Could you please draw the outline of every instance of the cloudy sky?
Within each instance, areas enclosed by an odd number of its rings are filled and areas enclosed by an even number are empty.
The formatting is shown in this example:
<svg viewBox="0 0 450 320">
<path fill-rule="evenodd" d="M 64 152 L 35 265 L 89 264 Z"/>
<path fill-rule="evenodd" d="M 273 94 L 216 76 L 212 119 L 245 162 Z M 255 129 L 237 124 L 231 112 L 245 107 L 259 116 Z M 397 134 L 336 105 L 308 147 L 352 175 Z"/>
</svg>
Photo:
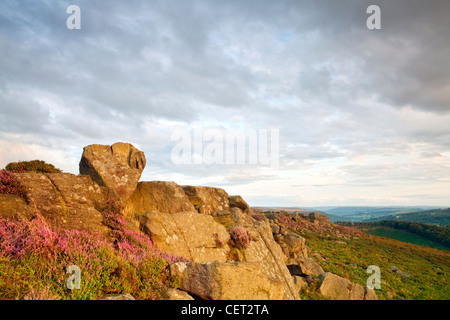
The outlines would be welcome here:
<svg viewBox="0 0 450 320">
<path fill-rule="evenodd" d="M 221 186 L 230 194 L 241 194 L 250 205 L 299 206 L 342 205 L 425 205 L 450 206 L 450 0 L 368 0 L 315 1 L 287 0 L 238 0 L 84 1 L 33 1 L 1 0 L 0 5 L 0 168 L 12 161 L 42 159 L 68 172 L 77 174 L 83 146 L 91 144 L 111 144 L 118 141 L 129 142 L 145 152 L 148 163 L 141 180 L 170 180 L 181 184 Z M 219 145 L 228 132 L 242 136 L 257 132 L 259 139 L 265 130 L 276 130 L 280 138 L 271 142 L 269 151 L 278 144 L 278 167 L 261 161 L 223 164 L 204 161 L 204 153 Z M 366 8 L 374 3 L 381 8 L 381 30 L 368 30 Z M 178 164 L 173 155 L 181 140 L 192 144 L 192 163 Z M 81 9 L 81 29 L 69 30 L 65 23 L 70 16 L 65 9 L 74 3 Z M 215 137 L 197 136 L 193 133 L 200 128 L 215 132 Z"/>
</svg>

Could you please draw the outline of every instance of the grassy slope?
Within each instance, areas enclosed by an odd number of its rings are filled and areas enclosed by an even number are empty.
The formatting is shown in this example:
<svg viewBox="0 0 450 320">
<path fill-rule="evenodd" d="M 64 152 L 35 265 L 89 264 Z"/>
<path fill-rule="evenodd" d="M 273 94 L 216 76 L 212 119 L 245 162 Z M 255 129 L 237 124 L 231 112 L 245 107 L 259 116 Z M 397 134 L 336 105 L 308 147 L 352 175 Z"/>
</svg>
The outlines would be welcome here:
<svg viewBox="0 0 450 320">
<path fill-rule="evenodd" d="M 347 244 L 342 244 L 335 241 L 343 239 L 322 237 L 314 233 L 307 232 L 303 235 L 306 239 L 308 246 L 313 250 L 328 258 L 324 261 L 318 261 L 325 271 L 328 271 L 349 279 L 364 286 L 370 274 L 366 273 L 367 267 L 372 264 L 381 267 L 381 289 L 376 291 L 379 299 L 410 299 L 415 300 L 450 299 L 450 285 L 449 281 L 450 267 L 450 253 L 371 235 L 364 235 L 356 239 L 346 240 Z M 393 265 L 410 274 L 412 278 L 406 278 L 391 272 L 388 268 Z M 317 299 L 316 295 L 302 295 L 302 299 Z M 356 263 L 356 267 L 348 265 Z"/>
<path fill-rule="evenodd" d="M 450 251 L 450 248 L 435 242 L 427 239 L 416 234 L 409 232 L 405 230 L 399 230 L 392 228 L 384 226 L 375 226 L 373 227 L 365 228 L 365 232 L 374 235 L 388 238 L 409 243 L 418 245 L 425 246 L 441 250 Z"/>
</svg>

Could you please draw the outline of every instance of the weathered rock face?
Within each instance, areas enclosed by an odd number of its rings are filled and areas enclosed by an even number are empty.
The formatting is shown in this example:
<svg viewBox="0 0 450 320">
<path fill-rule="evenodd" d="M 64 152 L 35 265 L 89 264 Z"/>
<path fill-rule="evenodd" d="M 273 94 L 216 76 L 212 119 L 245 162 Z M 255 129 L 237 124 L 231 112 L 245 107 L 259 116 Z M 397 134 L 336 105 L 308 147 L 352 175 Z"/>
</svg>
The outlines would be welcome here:
<svg viewBox="0 0 450 320">
<path fill-rule="evenodd" d="M 195 206 L 209 205 L 211 213 L 218 211 L 225 210 L 229 210 L 229 195 L 223 189 L 211 187 L 186 186 L 182 186 L 191 203 Z"/>
<path fill-rule="evenodd" d="M 188 211 L 195 211 L 194 207 L 189 200 L 182 188 L 174 182 L 166 181 L 152 181 L 148 182 L 138 182 L 136 189 L 127 202 L 124 211 L 125 215 L 130 218 L 134 218 L 136 215 L 140 215 L 151 211 L 155 211 L 163 213 L 172 213 Z"/>
<path fill-rule="evenodd" d="M 146 159 L 144 153 L 128 143 L 123 143 L 119 142 L 110 146 L 104 145 L 91 145 L 84 147 L 82 157 L 80 161 L 79 167 L 81 175 L 89 175 L 97 183 L 101 186 L 106 186 L 111 188 L 121 200 L 125 202 L 131 196 L 135 189 L 146 164 Z"/>
<path fill-rule="evenodd" d="M 207 215 L 203 215 L 196 212 L 185 212 L 171 213 L 150 212 L 140 216 L 140 229 L 149 235 L 155 247 L 165 252 L 182 256 L 189 259 L 194 262 L 217 261 L 225 262 L 230 249 L 227 243 L 231 239 L 224 226 L 214 221 L 212 217 Z"/>
<path fill-rule="evenodd" d="M 319 289 L 319 293 L 320 293 L 326 297 L 337 300 L 363 300 L 365 295 L 365 290 L 361 285 L 353 283 L 349 280 L 328 272 L 320 275 L 322 283 Z"/>
<path fill-rule="evenodd" d="M 225 263 L 216 262 L 208 263 L 182 263 L 180 262 L 170 265 L 171 274 L 180 278 L 180 289 L 181 289 L 203 299 L 212 300 L 279 300 L 283 299 L 283 286 L 281 282 L 269 279 L 262 271 L 259 263 L 247 263 L 243 262 Z"/>
<path fill-rule="evenodd" d="M 243 213 L 239 208 L 231 208 L 229 219 L 235 223 L 248 229 L 251 236 L 251 240 L 249 245 L 243 252 L 245 262 L 256 262 L 260 264 L 263 272 L 268 277 L 282 282 L 284 290 L 284 299 L 288 300 L 295 299 L 299 299 L 298 292 L 294 284 L 293 279 L 288 270 L 285 264 L 285 257 L 280 247 L 275 241 L 273 237 L 271 227 L 267 221 L 257 221 L 253 219 L 248 215 Z M 222 214 L 221 221 L 227 221 L 226 216 Z"/>
<path fill-rule="evenodd" d="M 23 218 L 29 220 L 34 216 L 34 211 L 32 207 L 28 206 L 26 202 L 22 197 L 13 195 L 0 195 L 0 216 L 11 218 Z"/>
<path fill-rule="evenodd" d="M 90 177 L 86 176 L 77 176 L 67 173 L 50 173 L 46 174 L 38 173 L 23 173 L 15 175 L 24 188 L 27 202 L 31 208 L 36 208 L 39 213 L 50 222 L 54 222 L 67 229 L 85 230 L 105 234 L 110 230 L 103 223 L 103 218 L 101 214 L 98 210 L 104 205 L 108 197 L 112 197 L 107 188 L 102 188 L 92 181 Z"/>
<path fill-rule="evenodd" d="M 212 214 L 215 220 L 227 227 L 229 229 L 237 225 L 244 227 L 249 231 L 251 239 L 249 246 L 242 252 L 242 258 L 238 261 L 253 262 L 260 263 L 263 273 L 271 279 L 279 280 L 283 283 L 284 291 L 284 299 L 299 299 L 298 292 L 295 287 L 293 280 L 285 264 L 286 258 L 281 250 L 280 246 L 275 241 L 273 237 L 271 228 L 268 222 L 264 220 L 260 221 L 255 220 L 249 215 L 242 212 L 242 210 L 236 207 L 232 207 L 229 211 L 218 211 Z"/>
<path fill-rule="evenodd" d="M 235 207 L 239 208 L 244 212 L 246 212 L 249 208 L 249 206 L 245 201 L 240 195 L 234 195 L 229 197 L 229 206 L 231 207 Z"/>
</svg>

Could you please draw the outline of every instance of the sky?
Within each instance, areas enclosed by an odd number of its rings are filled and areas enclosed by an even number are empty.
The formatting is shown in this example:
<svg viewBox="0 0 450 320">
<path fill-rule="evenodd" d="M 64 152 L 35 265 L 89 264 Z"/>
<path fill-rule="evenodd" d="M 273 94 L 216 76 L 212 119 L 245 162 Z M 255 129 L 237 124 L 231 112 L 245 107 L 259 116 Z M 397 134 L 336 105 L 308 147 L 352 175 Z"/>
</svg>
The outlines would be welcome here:
<svg viewBox="0 0 450 320">
<path fill-rule="evenodd" d="M 330 1 L 272 0 L 223 0 L 103 1 L 98 0 L 20 1 L 1 0 L 0 5 L 0 169 L 10 162 L 38 159 L 44 160 L 67 172 L 78 174 L 83 147 L 92 144 L 112 144 L 119 141 L 128 142 L 146 153 L 147 165 L 141 177 L 142 181 L 160 180 L 173 181 L 181 185 L 204 185 L 224 188 L 229 194 L 240 194 L 252 206 L 296 206 L 300 207 L 349 205 L 450 206 L 450 1 L 446 0 L 353 0 Z M 236 139 L 236 161 L 219 161 L 235 149 L 226 149 L 227 134 L 244 137 L 246 159 L 238 163 L 240 153 Z M 371 4 L 380 6 L 380 29 L 369 29 L 366 23 L 372 14 L 366 11 Z M 68 29 L 67 22 L 74 12 L 66 10 L 71 4 L 80 7 L 80 29 Z M 186 156 L 184 164 L 177 160 L 177 153 Z M 270 161 L 263 161 L 264 150 Z"/>
</svg>

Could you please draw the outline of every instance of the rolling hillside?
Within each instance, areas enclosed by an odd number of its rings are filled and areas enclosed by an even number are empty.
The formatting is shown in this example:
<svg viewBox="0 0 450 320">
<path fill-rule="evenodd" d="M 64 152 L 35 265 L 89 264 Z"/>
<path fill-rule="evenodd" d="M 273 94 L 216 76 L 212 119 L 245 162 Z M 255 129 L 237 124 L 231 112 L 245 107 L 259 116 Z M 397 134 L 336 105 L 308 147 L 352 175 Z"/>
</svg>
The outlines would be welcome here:
<svg viewBox="0 0 450 320">
<path fill-rule="evenodd" d="M 445 209 L 439 209 L 425 210 L 416 212 L 400 214 L 385 216 L 368 220 L 370 221 L 393 220 L 400 221 L 404 221 L 424 223 L 436 225 L 441 226 L 450 226 L 450 208 Z"/>
</svg>

